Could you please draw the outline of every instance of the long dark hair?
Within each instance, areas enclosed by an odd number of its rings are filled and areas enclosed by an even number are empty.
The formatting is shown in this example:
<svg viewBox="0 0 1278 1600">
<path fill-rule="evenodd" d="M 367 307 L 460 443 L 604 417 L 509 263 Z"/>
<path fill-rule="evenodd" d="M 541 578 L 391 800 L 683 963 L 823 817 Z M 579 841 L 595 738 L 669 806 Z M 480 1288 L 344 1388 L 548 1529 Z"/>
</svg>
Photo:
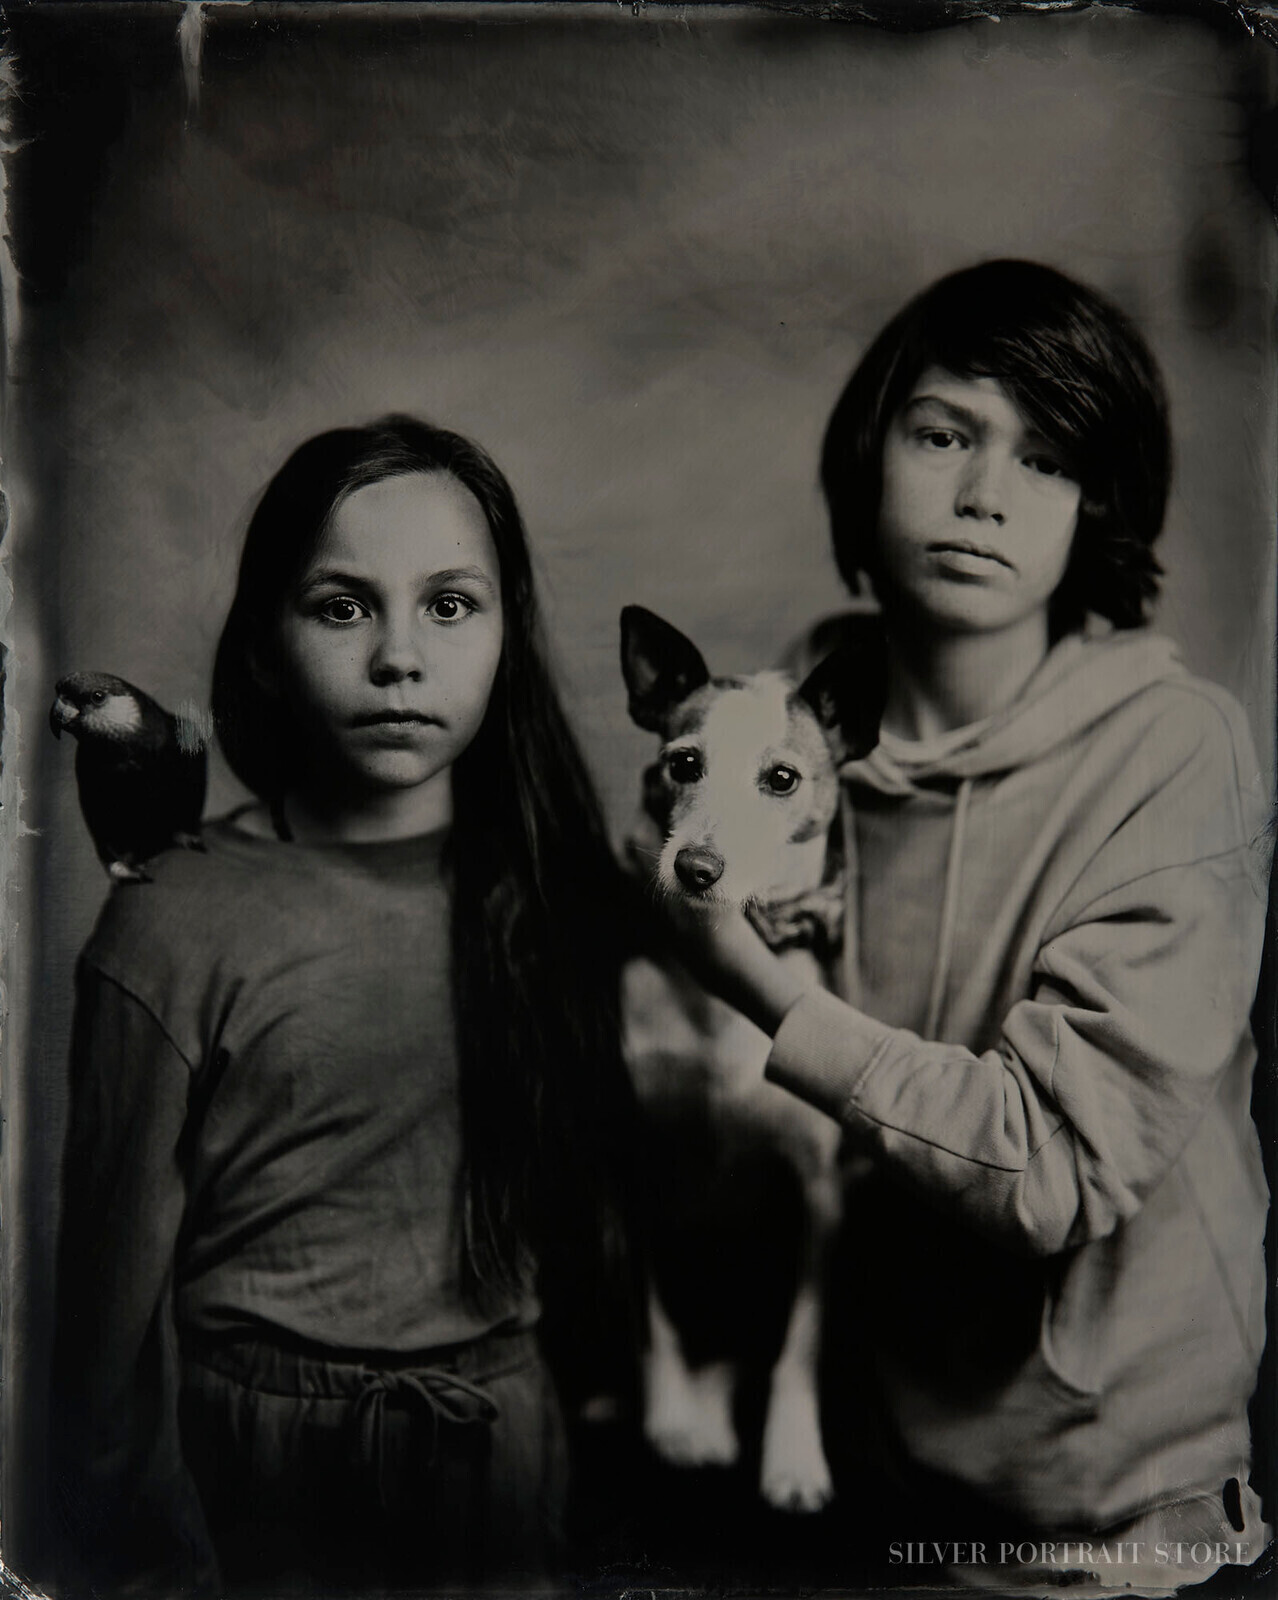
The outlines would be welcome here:
<svg viewBox="0 0 1278 1600">
<path fill-rule="evenodd" d="M 546 1272 L 559 1260 L 585 1284 L 616 1278 L 621 1261 L 631 1102 L 619 1044 L 620 883 L 594 792 L 548 671 L 525 528 L 509 483 L 485 451 L 459 435 L 406 416 L 392 414 L 368 425 L 325 432 L 297 449 L 267 487 L 248 525 L 236 592 L 216 655 L 212 700 L 216 730 L 230 765 L 244 783 L 268 803 L 279 799 L 300 768 L 295 719 L 274 685 L 283 680 L 272 668 L 282 603 L 310 560 L 337 505 L 355 489 L 404 473 L 449 473 L 472 493 L 485 514 L 499 556 L 504 635 L 500 664 L 480 731 L 453 766 L 454 819 L 448 856 L 452 883 L 452 966 L 462 1113 L 464 1210 L 463 1280 L 473 1302 L 482 1306 L 518 1288 L 536 1262 Z"/>
<path fill-rule="evenodd" d="M 1083 492 L 1068 568 L 1052 600 L 1049 619 L 1055 638 L 1081 625 L 1087 611 L 1095 611 L 1121 628 L 1140 626 L 1157 591 L 1161 568 L 1151 548 L 1162 527 L 1172 469 L 1166 398 L 1156 363 L 1137 329 L 1114 304 L 1045 264 L 997 259 L 949 274 L 915 297 L 884 328 L 855 369 L 832 413 L 823 445 L 821 475 L 839 570 L 855 592 L 862 572 L 874 576 L 885 433 L 923 371 L 935 365 L 961 378 L 994 377 L 1029 421 L 1066 454 Z"/>
</svg>

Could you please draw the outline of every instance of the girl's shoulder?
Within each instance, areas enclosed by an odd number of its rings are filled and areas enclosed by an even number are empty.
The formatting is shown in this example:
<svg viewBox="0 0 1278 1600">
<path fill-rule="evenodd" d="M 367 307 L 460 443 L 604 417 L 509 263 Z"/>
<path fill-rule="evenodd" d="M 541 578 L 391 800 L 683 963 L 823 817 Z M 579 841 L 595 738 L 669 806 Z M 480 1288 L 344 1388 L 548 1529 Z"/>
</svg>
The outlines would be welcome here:
<svg viewBox="0 0 1278 1600">
<path fill-rule="evenodd" d="M 145 864 L 146 881 L 113 884 L 81 960 L 135 993 L 200 982 L 200 975 L 236 956 L 238 950 L 273 938 L 280 919 L 290 915 L 288 887 L 298 876 L 289 870 L 284 847 L 275 841 L 255 838 L 240 825 L 240 812 L 204 824 L 202 849 L 169 849 Z"/>
<path fill-rule="evenodd" d="M 315 847 L 283 842 L 261 824 L 253 808 L 242 808 L 203 825 L 203 849 L 171 849 L 146 864 L 149 881 L 114 885 L 83 954 L 83 962 L 142 998 L 232 987 L 293 954 L 343 941 L 358 943 L 375 920 L 392 912 L 405 919 L 426 920 L 448 896 L 441 867 L 443 834 L 379 845 Z"/>
<path fill-rule="evenodd" d="M 310 1010 L 335 991 L 347 997 L 364 993 L 369 984 L 386 993 L 388 953 L 410 965 L 447 952 L 451 903 L 442 866 L 444 834 L 378 844 L 315 846 L 289 843 L 247 830 L 234 815 L 204 824 L 202 850 L 168 850 L 146 864 L 149 881 L 115 886 L 81 958 L 78 994 L 88 1016 L 104 983 L 143 1009 L 192 1066 L 209 1061 L 217 1048 L 234 1049 L 302 1006 Z"/>
</svg>

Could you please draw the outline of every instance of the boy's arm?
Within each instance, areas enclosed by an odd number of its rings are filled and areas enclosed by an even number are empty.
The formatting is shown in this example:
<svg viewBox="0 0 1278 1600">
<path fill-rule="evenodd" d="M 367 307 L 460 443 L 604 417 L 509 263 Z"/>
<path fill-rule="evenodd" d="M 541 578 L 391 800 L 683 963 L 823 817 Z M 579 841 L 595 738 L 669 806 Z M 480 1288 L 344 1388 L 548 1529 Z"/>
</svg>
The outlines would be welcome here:
<svg viewBox="0 0 1278 1600">
<path fill-rule="evenodd" d="M 1040 949 L 1030 997 L 1011 1007 L 997 1047 L 980 1054 L 879 1024 L 826 992 L 806 994 L 789 1009 L 776 1032 L 767 1075 L 830 1113 L 906 1180 L 945 1199 L 971 1222 L 1010 1245 L 1045 1255 L 1104 1236 L 1137 1210 L 1180 1152 L 1231 1059 L 1248 1045 L 1248 1022 L 1263 932 L 1263 907 L 1250 883 L 1243 849 L 1228 856 L 1154 872 L 1112 888 Z"/>
<path fill-rule="evenodd" d="M 192 1071 L 153 1016 L 134 998 L 86 963 L 81 965 L 73 1038 L 71 1120 L 64 1163 L 55 1356 L 55 1503 L 80 1583 L 114 1594 L 208 1589 L 216 1586 L 216 1568 L 198 1496 L 182 1458 L 177 1413 L 180 1367 L 172 1305 L 175 1247 L 186 1199 L 180 1152 Z"/>
<path fill-rule="evenodd" d="M 998 1044 L 982 1054 L 883 1025 L 822 990 L 786 997 L 772 956 L 738 917 L 684 932 L 702 977 L 774 1038 L 767 1076 L 839 1119 L 879 1161 L 1011 1247 L 1047 1254 L 1105 1235 L 1136 1211 L 1178 1155 L 1236 1052 L 1250 1049 L 1248 1021 L 1263 939 L 1264 903 L 1254 884 L 1250 858 L 1254 824 L 1242 807 L 1233 751 L 1249 752 L 1212 711 L 1187 721 L 1179 707 L 1175 725 L 1156 728 L 1139 756 L 1150 777 L 1144 802 L 1133 807 L 1089 860 L 1037 952 L 1028 993 L 1004 1018 Z"/>
</svg>

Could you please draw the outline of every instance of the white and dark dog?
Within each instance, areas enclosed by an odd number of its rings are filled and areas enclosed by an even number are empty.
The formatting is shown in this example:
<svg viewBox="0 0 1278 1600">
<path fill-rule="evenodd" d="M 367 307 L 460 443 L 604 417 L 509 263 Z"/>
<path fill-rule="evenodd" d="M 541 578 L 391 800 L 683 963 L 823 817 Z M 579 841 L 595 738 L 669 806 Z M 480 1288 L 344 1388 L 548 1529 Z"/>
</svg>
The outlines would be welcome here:
<svg viewBox="0 0 1278 1600">
<path fill-rule="evenodd" d="M 654 614 L 634 605 L 622 612 L 622 665 L 633 721 L 661 737 L 659 758 L 644 774 L 644 821 L 630 851 L 645 856 L 656 891 L 704 909 L 744 908 L 782 960 L 805 964 L 824 982 L 823 963 L 836 953 L 841 937 L 842 885 L 829 835 L 838 811 L 837 759 L 865 753 L 877 739 L 878 706 L 866 695 L 859 716 L 849 704 L 858 669 L 846 650 L 826 659 L 798 686 L 780 672 L 713 678 L 695 644 Z M 780 1161 L 797 1182 L 799 1228 L 793 1291 L 777 1356 L 767 1376 L 760 1450 L 759 1491 L 778 1510 L 818 1511 L 834 1492 L 821 1438 L 818 1386 L 823 1268 L 840 1215 L 839 1125 L 762 1076 L 770 1042 L 751 1022 L 698 987 L 676 959 L 633 961 L 626 973 L 626 1049 L 636 1088 L 654 1131 L 650 1160 L 659 1177 L 692 1122 L 704 1130 L 698 1146 L 707 1167 L 742 1168 L 760 1149 Z M 644 1375 L 644 1430 L 651 1445 L 665 1460 L 684 1465 L 731 1465 L 740 1453 L 735 1404 L 741 1363 L 691 1351 L 660 1290 L 660 1246 L 656 1244 L 649 1298 L 649 1342 Z M 697 1225 L 690 1214 L 665 1229 L 685 1251 Z M 718 1236 L 703 1248 L 733 1254 L 719 1206 Z M 715 1266 L 706 1259 L 703 1293 Z"/>
</svg>

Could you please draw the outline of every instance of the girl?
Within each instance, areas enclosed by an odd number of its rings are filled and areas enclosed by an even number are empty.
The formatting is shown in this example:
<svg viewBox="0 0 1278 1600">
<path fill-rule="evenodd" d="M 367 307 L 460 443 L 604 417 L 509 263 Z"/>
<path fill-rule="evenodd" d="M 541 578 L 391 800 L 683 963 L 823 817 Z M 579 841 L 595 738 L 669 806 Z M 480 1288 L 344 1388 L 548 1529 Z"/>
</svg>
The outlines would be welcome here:
<svg viewBox="0 0 1278 1600">
<path fill-rule="evenodd" d="M 230 765 L 258 799 L 205 829 L 206 851 L 157 858 L 150 883 L 111 897 L 80 962 L 61 1259 L 58 1368 L 65 1446 L 58 1486 L 70 1533 L 95 1586 L 171 1593 L 240 1581 L 358 1586 L 536 1575 L 550 1552 L 563 1492 L 563 1434 L 536 1334 L 542 1297 L 555 1309 L 572 1273 L 575 1321 L 587 1324 L 618 1257 L 628 1099 L 618 1046 L 610 858 L 595 800 L 545 667 L 524 526 L 507 482 L 483 450 L 440 428 L 395 416 L 318 436 L 297 450 L 268 487 L 252 519 L 214 671 L 213 716 Z"/>
<path fill-rule="evenodd" d="M 1263 937 L 1256 760 L 1240 709 L 1223 691 L 1191 676 L 1142 624 L 1160 572 L 1152 552 L 1169 490 L 1169 443 L 1161 381 L 1147 348 L 1123 315 L 1092 292 L 1043 266 L 998 261 L 947 277 L 907 306 L 872 345 L 836 407 L 824 442 L 823 477 L 840 569 L 854 588 L 868 575 L 882 609 L 885 707 L 878 750 L 843 767 L 847 935 L 835 992 L 805 992 L 741 917 L 687 929 L 707 977 L 774 1038 L 766 1075 L 839 1119 L 872 1173 L 850 1200 L 841 1282 L 849 1305 L 827 1352 L 833 1414 L 826 1438 L 841 1450 L 845 1490 L 856 1466 L 892 1488 L 878 1560 L 908 1582 L 911 1540 L 963 1541 L 948 1559 L 977 1583 L 1175 1581 L 1260 1555 L 1266 1533 L 1249 1484 L 1248 1406 L 1263 1340 L 1265 1186 L 1248 1104 L 1254 1053 L 1248 1022 Z"/>
</svg>

